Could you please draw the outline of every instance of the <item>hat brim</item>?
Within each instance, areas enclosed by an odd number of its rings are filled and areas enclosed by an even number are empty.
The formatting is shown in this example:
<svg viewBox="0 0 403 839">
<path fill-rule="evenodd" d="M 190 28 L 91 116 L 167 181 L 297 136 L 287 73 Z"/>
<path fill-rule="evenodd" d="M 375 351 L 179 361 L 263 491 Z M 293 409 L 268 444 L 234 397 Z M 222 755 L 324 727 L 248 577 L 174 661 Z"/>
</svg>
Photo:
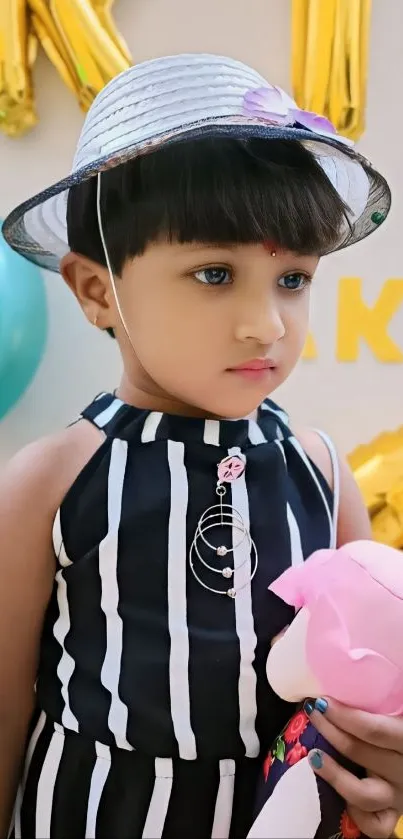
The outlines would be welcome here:
<svg viewBox="0 0 403 839">
<path fill-rule="evenodd" d="M 268 125 L 258 120 L 254 121 L 247 119 L 243 121 L 218 121 L 195 125 L 161 134 L 141 144 L 126 145 L 120 150 L 115 150 L 78 169 L 67 177 L 55 183 L 23 203 L 10 213 L 3 223 L 2 232 L 9 245 L 28 260 L 48 270 L 59 273 L 61 259 L 69 251 L 66 218 L 68 189 L 103 172 L 172 143 L 209 137 L 230 137 L 238 139 L 294 140 L 304 144 L 316 157 L 327 175 L 332 175 L 328 167 L 329 162 L 337 174 L 328 177 L 350 209 L 353 203 L 353 189 L 357 174 L 366 178 L 368 187 L 361 207 L 354 213 L 349 226 L 335 250 L 347 247 L 365 238 L 381 225 L 388 215 L 391 204 L 391 194 L 387 181 L 366 159 L 340 139 L 328 135 L 324 136 L 302 127 Z"/>
</svg>

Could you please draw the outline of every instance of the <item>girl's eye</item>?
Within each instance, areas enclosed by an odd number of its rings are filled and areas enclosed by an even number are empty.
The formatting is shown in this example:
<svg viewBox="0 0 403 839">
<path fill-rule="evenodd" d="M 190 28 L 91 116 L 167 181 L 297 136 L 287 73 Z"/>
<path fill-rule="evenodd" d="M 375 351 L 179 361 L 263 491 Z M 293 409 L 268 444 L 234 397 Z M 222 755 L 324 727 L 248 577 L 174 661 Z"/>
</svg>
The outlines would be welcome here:
<svg viewBox="0 0 403 839">
<path fill-rule="evenodd" d="M 278 281 L 279 286 L 291 291 L 300 291 L 308 285 L 310 281 L 308 277 L 304 274 L 298 273 L 293 273 L 281 277 Z"/>
<path fill-rule="evenodd" d="M 230 272 L 227 268 L 219 267 L 211 267 L 213 268 L 208 268 L 197 271 L 194 275 L 197 280 L 202 283 L 212 285 L 221 285 L 230 283 L 232 281 Z"/>
</svg>

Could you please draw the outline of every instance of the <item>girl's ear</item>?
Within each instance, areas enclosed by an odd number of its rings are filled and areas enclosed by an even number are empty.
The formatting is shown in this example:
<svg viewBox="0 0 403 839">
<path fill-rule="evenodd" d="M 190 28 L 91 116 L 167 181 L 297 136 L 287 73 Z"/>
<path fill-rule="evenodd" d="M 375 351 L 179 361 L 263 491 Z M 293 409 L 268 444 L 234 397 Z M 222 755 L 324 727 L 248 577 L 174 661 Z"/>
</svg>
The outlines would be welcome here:
<svg viewBox="0 0 403 839">
<path fill-rule="evenodd" d="M 75 252 L 69 252 L 61 261 L 60 269 L 64 280 L 74 294 L 89 322 L 101 329 L 114 328 L 115 311 L 111 301 L 110 283 L 107 269 L 101 265 Z"/>
</svg>

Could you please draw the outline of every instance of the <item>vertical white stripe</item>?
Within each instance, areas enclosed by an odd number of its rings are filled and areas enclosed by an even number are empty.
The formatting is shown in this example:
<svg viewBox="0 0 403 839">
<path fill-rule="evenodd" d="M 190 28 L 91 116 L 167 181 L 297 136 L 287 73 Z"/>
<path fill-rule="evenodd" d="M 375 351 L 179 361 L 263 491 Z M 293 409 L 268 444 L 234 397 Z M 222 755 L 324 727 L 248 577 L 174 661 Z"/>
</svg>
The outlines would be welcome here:
<svg viewBox="0 0 403 839">
<path fill-rule="evenodd" d="M 184 463 L 184 443 L 167 440 L 167 451 L 171 483 L 171 495 L 168 540 L 168 618 L 170 638 L 170 654 L 169 667 L 171 710 L 174 732 L 178 743 L 180 759 L 193 760 L 197 757 L 195 737 L 191 726 L 188 664 L 189 660 L 189 642 L 187 622 L 186 579 L 187 575 L 186 522 L 188 499 L 188 487 L 186 469 Z"/>
<path fill-rule="evenodd" d="M 253 665 L 257 640 L 254 628 L 250 579 L 252 570 L 251 553 L 249 549 L 248 539 L 234 548 L 234 569 L 233 584 L 235 589 L 242 587 L 237 593 L 234 602 L 235 606 L 236 628 L 240 646 L 240 667 L 238 688 L 239 694 L 240 728 L 240 735 L 244 743 L 247 757 L 256 757 L 259 753 L 260 747 L 255 728 L 257 710 L 256 699 L 256 675 Z M 248 530 L 250 526 L 248 497 L 245 477 L 245 473 L 231 484 L 233 505 L 241 515 L 245 525 Z M 229 449 L 228 454 L 232 456 L 240 456 L 241 450 L 236 447 Z M 239 540 L 240 532 L 234 529 L 233 538 L 235 545 Z"/>
<path fill-rule="evenodd" d="M 286 412 L 279 408 L 274 408 L 270 406 L 265 403 L 262 404 L 262 409 L 271 413 L 279 418 L 285 425 L 289 425 L 289 418 Z"/>
<path fill-rule="evenodd" d="M 277 426 L 276 431 L 276 439 L 281 441 L 284 440 L 284 435 L 280 427 L 281 426 Z"/>
<path fill-rule="evenodd" d="M 316 429 L 316 433 L 321 437 L 328 449 L 331 460 L 333 473 L 333 497 L 332 534 L 329 547 L 332 549 L 337 547 L 337 538 L 338 518 L 340 499 L 340 466 L 337 452 L 333 442 L 327 434 L 322 431 Z"/>
<path fill-rule="evenodd" d="M 286 509 L 287 521 L 289 529 L 291 556 L 291 565 L 296 566 L 301 565 L 304 561 L 304 559 L 301 542 L 301 538 L 297 520 L 292 510 L 290 503 L 287 500 Z M 281 441 L 277 440 L 275 442 L 280 450 L 284 461 L 285 467 L 287 470 L 287 463 L 285 454 Z"/>
<path fill-rule="evenodd" d="M 119 398 L 115 398 L 108 407 L 97 416 L 95 417 L 93 421 L 98 427 L 102 428 L 108 424 L 122 406 L 124 404 Z"/>
<path fill-rule="evenodd" d="M 319 481 L 306 454 L 299 441 L 292 435 L 289 439 L 291 443 L 299 454 L 311 476 L 317 488 L 323 503 L 328 518 L 330 538 L 332 538 L 333 530 L 333 525 L 332 518 L 327 500 Z"/>
<path fill-rule="evenodd" d="M 143 428 L 141 438 L 141 443 L 147 443 L 155 441 L 157 431 L 163 415 L 161 412 L 151 412 L 146 418 Z"/>
<path fill-rule="evenodd" d="M 172 790 L 173 776 L 173 764 L 171 759 L 156 758 L 155 763 L 155 783 L 142 835 L 142 839 L 161 839 L 163 831 Z"/>
<path fill-rule="evenodd" d="M 26 754 L 23 775 L 17 793 L 15 806 L 14 825 L 14 833 L 15 839 L 21 839 L 21 809 L 29 770 L 33 755 L 39 738 L 43 730 L 46 720 L 46 714 L 42 711 L 30 739 Z"/>
<path fill-rule="evenodd" d="M 61 692 L 64 702 L 64 708 L 62 714 L 62 722 L 65 727 L 78 733 L 79 727 L 78 721 L 71 709 L 69 695 L 69 684 L 75 668 L 75 661 L 65 648 L 65 640 L 71 626 L 67 587 L 64 577 L 64 569 L 72 564 L 66 553 L 61 529 L 60 508 L 56 515 L 53 530 L 53 544 L 59 563 L 63 567 L 55 574 L 55 580 L 57 584 L 57 599 L 59 611 L 59 615 L 53 627 L 53 633 L 55 638 L 61 646 L 62 654 L 56 671 L 61 684 Z"/>
<path fill-rule="evenodd" d="M 51 823 L 53 804 L 53 795 L 63 751 L 65 738 L 63 734 L 55 731 L 51 739 L 42 767 L 37 787 L 36 808 L 36 830 L 35 835 L 44 839 L 50 839 Z"/>
<path fill-rule="evenodd" d="M 253 420 L 249 420 L 248 425 L 248 436 L 249 440 L 252 444 L 256 445 L 267 442 L 266 438 L 258 424 Z"/>
<path fill-rule="evenodd" d="M 128 709 L 121 699 L 119 693 L 119 687 L 123 638 L 123 623 L 118 611 L 119 599 L 119 591 L 117 575 L 118 549 L 118 540 L 124 482 L 127 459 L 127 442 L 119 439 L 114 439 L 112 444 L 108 480 L 108 532 L 99 547 L 99 570 L 101 581 L 101 606 L 106 618 L 106 649 L 101 674 L 101 683 L 110 692 L 111 700 L 108 721 L 108 725 L 115 738 L 116 744 L 119 748 L 132 749 L 127 740 Z"/>
<path fill-rule="evenodd" d="M 220 422 L 217 420 L 205 420 L 204 427 L 204 443 L 212 445 L 219 446 L 220 430 Z"/>
<path fill-rule="evenodd" d="M 61 512 L 59 507 L 55 516 L 53 524 L 52 533 L 52 540 L 54 552 L 57 558 L 59 559 L 59 555 L 63 545 L 63 539 L 61 531 Z"/>
<path fill-rule="evenodd" d="M 88 801 L 85 839 L 95 839 L 96 835 L 96 825 L 99 806 L 104 787 L 110 770 L 111 761 L 109 747 L 103 744 L 96 742 L 95 744 L 97 757 L 92 774 Z"/>
<path fill-rule="evenodd" d="M 230 831 L 232 815 L 235 780 L 235 761 L 231 759 L 225 759 L 219 761 L 220 771 L 220 780 L 216 802 L 213 826 L 212 830 L 211 839 L 228 839 Z"/>
<path fill-rule="evenodd" d="M 53 632 L 54 636 L 59 643 L 62 649 L 62 655 L 57 668 L 57 672 L 61 685 L 61 692 L 64 702 L 64 708 L 62 714 L 62 722 L 65 727 L 78 733 L 79 729 L 78 721 L 70 706 L 69 689 L 69 684 L 75 668 L 75 661 L 65 648 L 65 640 L 70 628 L 70 616 L 66 582 L 63 576 L 64 571 L 61 568 L 57 573 L 55 578 L 57 585 L 57 598 L 59 610 L 59 617 L 54 625 Z"/>
</svg>

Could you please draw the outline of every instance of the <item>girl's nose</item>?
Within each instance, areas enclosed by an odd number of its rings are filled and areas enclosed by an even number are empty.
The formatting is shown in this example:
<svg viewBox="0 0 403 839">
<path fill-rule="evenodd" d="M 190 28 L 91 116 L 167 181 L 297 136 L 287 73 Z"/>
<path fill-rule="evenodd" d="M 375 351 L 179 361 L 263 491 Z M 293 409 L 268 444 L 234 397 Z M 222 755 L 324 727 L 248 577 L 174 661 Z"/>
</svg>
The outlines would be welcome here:
<svg viewBox="0 0 403 839">
<path fill-rule="evenodd" d="M 285 333 L 285 327 L 279 311 L 276 307 L 266 305 L 263 309 L 262 306 L 256 306 L 253 312 L 250 310 L 243 312 L 243 317 L 236 329 L 236 339 L 241 342 L 254 341 L 262 345 L 270 346 L 282 338 Z"/>
</svg>

